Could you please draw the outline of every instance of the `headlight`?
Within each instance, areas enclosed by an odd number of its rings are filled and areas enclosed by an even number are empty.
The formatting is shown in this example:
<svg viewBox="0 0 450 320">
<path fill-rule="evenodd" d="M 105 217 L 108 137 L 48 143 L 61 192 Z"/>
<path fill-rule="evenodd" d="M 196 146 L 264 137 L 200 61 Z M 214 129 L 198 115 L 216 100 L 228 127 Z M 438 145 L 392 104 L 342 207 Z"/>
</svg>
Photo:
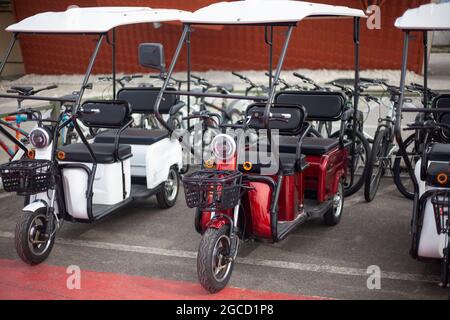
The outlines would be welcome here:
<svg viewBox="0 0 450 320">
<path fill-rule="evenodd" d="M 29 138 L 32 145 L 36 148 L 43 148 L 47 147 L 50 143 L 51 139 L 49 132 L 46 129 L 42 128 L 36 128 L 31 131 Z"/>
<path fill-rule="evenodd" d="M 233 138 L 230 136 L 226 134 L 219 134 L 213 139 L 212 144 L 212 151 L 216 159 L 223 160 L 227 160 L 231 159 L 234 155 L 236 151 L 236 144 Z"/>
</svg>

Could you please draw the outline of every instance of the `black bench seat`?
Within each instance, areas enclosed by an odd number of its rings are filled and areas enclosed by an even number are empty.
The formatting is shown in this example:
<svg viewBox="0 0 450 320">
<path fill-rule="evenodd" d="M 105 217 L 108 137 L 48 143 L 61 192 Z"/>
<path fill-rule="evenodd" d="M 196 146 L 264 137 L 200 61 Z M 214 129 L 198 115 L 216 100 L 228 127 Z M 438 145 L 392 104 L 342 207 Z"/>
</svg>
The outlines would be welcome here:
<svg viewBox="0 0 450 320">
<path fill-rule="evenodd" d="M 120 144 L 141 145 L 151 145 L 168 137 L 169 136 L 167 131 L 159 129 L 155 129 L 131 128 L 127 128 L 121 133 L 119 141 Z M 95 137 L 95 143 L 114 143 L 117 132 L 117 130 L 108 130 L 108 131 L 100 133 Z"/>
</svg>

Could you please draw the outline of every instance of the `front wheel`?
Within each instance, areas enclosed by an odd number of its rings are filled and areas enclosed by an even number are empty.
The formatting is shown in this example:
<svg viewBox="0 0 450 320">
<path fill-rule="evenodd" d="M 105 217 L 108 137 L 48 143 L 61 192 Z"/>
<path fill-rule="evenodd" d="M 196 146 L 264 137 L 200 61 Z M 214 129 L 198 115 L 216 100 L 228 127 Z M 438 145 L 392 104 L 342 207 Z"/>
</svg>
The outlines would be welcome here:
<svg viewBox="0 0 450 320">
<path fill-rule="evenodd" d="M 393 166 L 393 178 L 399 192 L 407 198 L 413 200 L 414 198 L 414 187 L 405 163 L 401 155 L 399 150 L 396 154 L 395 160 Z M 420 158 L 420 154 L 416 149 L 416 135 L 412 133 L 404 142 L 406 151 L 412 165 L 413 170 L 417 162 Z"/>
<path fill-rule="evenodd" d="M 50 235 L 45 234 L 48 222 L 45 208 L 34 212 L 30 212 L 24 211 L 20 214 L 16 225 L 15 234 L 15 244 L 17 253 L 24 262 L 30 265 L 36 265 L 41 263 L 47 259 L 52 249 L 55 239 L 55 231 Z"/>
<path fill-rule="evenodd" d="M 375 137 L 367 168 L 364 193 L 366 202 L 371 202 L 375 197 L 378 190 L 380 184 L 381 178 L 385 173 L 387 165 L 387 156 L 389 144 L 388 136 L 388 132 L 384 129 L 380 129 L 377 133 Z"/>
<path fill-rule="evenodd" d="M 166 209 L 174 206 L 176 202 L 179 190 L 179 186 L 180 182 L 179 175 L 176 167 L 170 168 L 168 177 L 164 184 L 163 188 L 156 194 L 157 198 L 158 206 L 162 209 Z"/>
<path fill-rule="evenodd" d="M 223 289 L 227 284 L 231 276 L 234 264 L 234 259 L 230 258 L 231 247 L 230 230 L 230 225 L 225 225 L 218 229 L 210 228 L 204 233 L 198 249 L 197 264 L 197 271 L 199 281 L 204 288 L 211 293 L 216 293 Z"/>
</svg>

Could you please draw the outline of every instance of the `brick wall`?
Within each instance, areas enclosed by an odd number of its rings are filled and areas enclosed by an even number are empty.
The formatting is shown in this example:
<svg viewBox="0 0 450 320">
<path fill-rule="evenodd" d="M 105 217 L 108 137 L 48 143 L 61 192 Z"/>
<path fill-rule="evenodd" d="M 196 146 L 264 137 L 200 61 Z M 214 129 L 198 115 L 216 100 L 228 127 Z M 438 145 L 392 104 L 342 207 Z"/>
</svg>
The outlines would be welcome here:
<svg viewBox="0 0 450 320">
<path fill-rule="evenodd" d="M 264 43 L 264 28 L 233 27 L 216 30 L 197 28 L 192 36 L 192 65 L 194 70 L 200 71 L 214 69 L 218 70 L 265 69 L 268 64 L 267 48 Z M 353 69 L 352 20 L 302 21 L 294 32 L 285 63 L 285 69 L 310 68 Z M 33 36 L 24 35 L 21 42 L 26 71 L 30 73 L 47 74 L 84 73 L 90 55 L 94 46 L 94 37 L 65 36 Z M 366 69 L 399 69 L 401 64 L 401 54 L 403 42 L 403 33 L 393 27 L 395 19 L 408 9 L 430 1 L 424 0 L 384 0 L 374 2 L 382 3 L 382 30 L 368 30 L 363 19 L 361 38 L 361 68 Z M 128 26 L 117 29 L 117 54 L 118 70 L 124 72 L 143 72 L 137 63 L 137 45 L 141 42 L 160 42 L 164 44 L 169 62 L 181 34 L 180 26 L 165 23 L 160 29 L 156 30 L 152 26 L 144 25 Z M 72 4 L 83 6 L 113 6 L 124 5 L 175 8 L 190 10 L 195 10 L 215 1 L 209 0 L 60 0 L 42 0 L 38 1 L 14 0 L 14 9 L 17 20 L 44 11 L 62 11 Z M 422 58 L 421 36 L 417 35 L 410 45 L 409 68 L 417 72 L 421 72 Z M 96 64 L 94 73 L 105 73 L 110 71 L 111 49 L 105 44 L 101 51 L 101 57 Z M 367 4 L 367 0 L 323 0 L 319 2 L 362 8 Z M 281 31 L 275 31 L 275 52 L 279 53 L 283 38 Z M 185 59 L 181 59 L 177 67 L 178 71 L 186 68 Z"/>
</svg>

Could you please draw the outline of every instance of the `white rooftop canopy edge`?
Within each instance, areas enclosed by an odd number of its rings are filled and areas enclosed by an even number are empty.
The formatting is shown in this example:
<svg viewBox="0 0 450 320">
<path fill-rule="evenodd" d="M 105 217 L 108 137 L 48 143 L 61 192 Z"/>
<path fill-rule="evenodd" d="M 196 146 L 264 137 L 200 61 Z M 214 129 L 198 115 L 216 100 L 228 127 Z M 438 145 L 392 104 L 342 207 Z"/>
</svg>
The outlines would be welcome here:
<svg viewBox="0 0 450 320">
<path fill-rule="evenodd" d="M 435 4 L 429 4 L 423 5 L 417 8 L 407 10 L 402 16 L 397 19 L 395 23 L 395 27 L 406 30 L 450 30 L 450 3 L 445 3 Z"/>
<path fill-rule="evenodd" d="M 367 17 L 362 10 L 345 7 L 299 1 L 279 0 L 248 0 L 244 1 L 222 2 L 212 4 L 202 8 L 187 16 L 182 22 L 192 24 L 264 24 L 294 22 L 300 21 L 309 17 L 327 16 L 354 17 Z"/>
<path fill-rule="evenodd" d="M 89 7 L 79 8 L 75 7 L 62 12 L 50 12 L 40 13 L 25 19 L 6 28 L 6 31 L 13 32 L 54 33 L 104 33 L 118 26 L 134 24 L 173 21 L 179 21 L 185 16 L 191 14 L 190 12 L 173 9 L 152 9 L 148 7 Z"/>
</svg>

